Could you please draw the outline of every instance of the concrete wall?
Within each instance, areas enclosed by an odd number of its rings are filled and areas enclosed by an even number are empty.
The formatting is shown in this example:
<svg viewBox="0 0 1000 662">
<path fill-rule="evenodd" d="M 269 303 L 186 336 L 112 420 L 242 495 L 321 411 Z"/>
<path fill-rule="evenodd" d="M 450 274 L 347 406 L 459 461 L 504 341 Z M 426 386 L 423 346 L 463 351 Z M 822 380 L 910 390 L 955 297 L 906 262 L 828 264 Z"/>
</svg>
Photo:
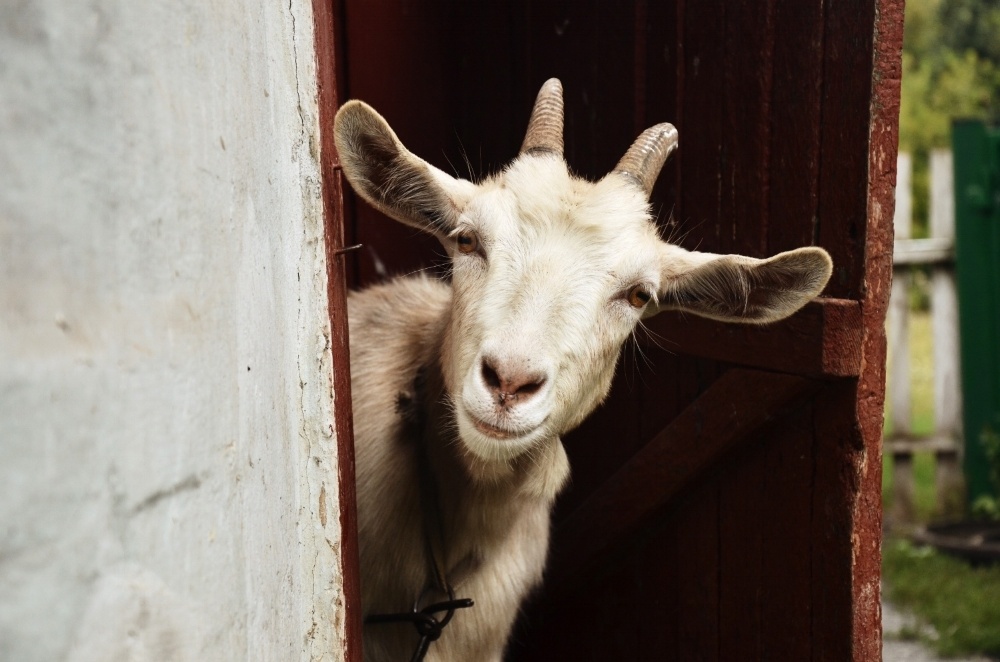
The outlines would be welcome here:
<svg viewBox="0 0 1000 662">
<path fill-rule="evenodd" d="M 3 662 L 146 660 L 285 660 L 341 658 L 339 528 L 319 181 L 316 90 L 311 8 L 309 0 L 176 0 L 16 0 L 0 3 L 0 658 Z"/>
</svg>

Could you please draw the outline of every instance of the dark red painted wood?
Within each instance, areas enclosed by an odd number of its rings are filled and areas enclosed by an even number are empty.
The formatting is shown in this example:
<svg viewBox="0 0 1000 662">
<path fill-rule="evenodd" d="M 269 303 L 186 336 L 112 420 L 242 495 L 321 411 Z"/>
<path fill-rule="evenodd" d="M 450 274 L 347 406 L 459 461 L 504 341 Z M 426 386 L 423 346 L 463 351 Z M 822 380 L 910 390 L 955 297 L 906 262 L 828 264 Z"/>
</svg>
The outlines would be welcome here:
<svg viewBox="0 0 1000 662">
<path fill-rule="evenodd" d="M 774 511 L 766 511 L 763 497 L 766 457 L 759 447 L 766 441 L 759 437 L 747 439 L 744 448 L 732 454 L 739 459 L 730 471 L 727 480 L 719 482 L 719 622 L 726 626 L 726 634 L 719 639 L 719 660 L 760 659 L 762 647 L 761 628 L 762 624 L 761 603 L 764 587 L 761 581 L 761 571 L 763 548 L 762 533 L 765 521 L 774 515 Z"/>
<path fill-rule="evenodd" d="M 622 363 L 622 369 L 612 388 L 612 394 L 582 427 L 565 436 L 564 445 L 570 458 L 572 469 L 572 489 L 560 497 L 557 507 L 557 518 L 567 514 L 577 507 L 584 498 L 604 483 L 612 471 L 627 462 L 642 444 L 641 426 L 645 418 L 639 382 L 644 367 L 639 359 L 630 364 L 630 356 L 635 350 L 626 350 Z"/>
<path fill-rule="evenodd" d="M 599 178 L 611 170 L 637 135 L 634 128 L 635 104 L 635 3 L 612 3 L 599 0 L 557 0 L 552 2 L 527 3 L 527 34 L 524 43 L 529 50 L 528 61 L 529 82 L 534 93 L 545 79 L 555 76 L 562 80 L 566 97 L 565 150 L 568 163 L 575 172 L 592 179 Z"/>
<path fill-rule="evenodd" d="M 634 108 L 635 118 L 633 132 L 637 135 L 646 128 L 660 122 L 679 123 L 677 98 L 678 90 L 678 26 L 676 6 L 669 2 L 654 2 L 646 2 L 644 23 L 637 18 L 636 30 L 644 31 L 645 52 L 636 56 L 643 58 L 643 64 L 636 70 L 644 72 L 644 77 L 637 78 L 636 85 L 642 89 L 641 95 L 637 93 L 636 98 L 643 98 L 646 105 Z M 664 168 L 651 196 L 651 205 L 665 238 L 680 230 L 674 214 L 674 205 L 677 197 L 678 171 L 676 156 L 668 161 Z"/>
<path fill-rule="evenodd" d="M 728 372 L 639 451 L 558 527 L 550 585 L 554 587 L 573 581 L 610 547 L 625 538 L 681 490 L 696 480 L 760 428 L 813 387 L 811 381 L 795 376 L 738 369 Z"/>
<path fill-rule="evenodd" d="M 874 26 L 876 3 L 872 0 L 849 0 L 839 1 L 827 0 L 824 15 L 822 114 L 820 129 L 821 159 L 819 190 L 818 243 L 828 249 L 834 262 L 834 274 L 826 290 L 828 296 L 861 299 L 863 287 L 868 186 L 867 179 Z"/>
<path fill-rule="evenodd" d="M 870 107 L 871 119 L 868 166 L 867 225 L 864 252 L 864 335 L 862 346 L 864 370 L 859 378 L 855 400 L 863 451 L 857 459 L 858 491 L 853 503 L 852 598 L 854 660 L 876 659 L 880 652 L 881 614 L 879 590 L 881 523 L 882 429 L 884 400 L 886 342 L 884 326 L 892 273 L 893 220 L 898 128 L 904 0 L 879 0 L 876 4 L 874 27 L 874 51 Z"/>
<path fill-rule="evenodd" d="M 454 15 L 445 3 L 359 2 L 344 0 L 344 18 L 346 38 L 346 90 L 349 97 L 365 100 L 385 117 L 405 145 L 422 158 L 448 172 L 453 172 L 447 158 L 458 151 L 448 150 L 455 140 L 454 123 L 448 109 L 461 90 L 448 73 L 453 49 L 449 35 L 454 34 Z M 362 243 L 365 247 L 350 259 L 357 261 L 357 284 L 369 284 L 380 280 L 378 265 L 383 264 L 389 276 L 411 273 L 440 261 L 441 249 L 435 239 L 389 219 L 362 203 L 353 203 L 354 216 L 347 239 L 349 244 Z"/>
<path fill-rule="evenodd" d="M 773 23 L 774 0 L 730 0 L 724 3 L 723 61 L 724 81 L 719 101 L 723 108 L 720 201 L 721 243 L 718 250 L 727 253 L 736 252 L 756 256 L 764 256 L 769 219 L 768 208 L 770 142 L 770 106 L 772 81 L 774 28 Z"/>
<path fill-rule="evenodd" d="M 642 649 L 649 658 L 666 660 L 677 659 L 678 624 L 681 608 L 677 590 L 685 571 L 679 563 L 678 552 L 680 545 L 678 530 L 673 519 L 668 519 L 667 523 L 651 529 L 649 537 L 640 548 L 632 565 L 641 576 L 641 590 L 638 596 L 638 603 L 644 606 L 644 616 L 639 620 Z"/>
<path fill-rule="evenodd" d="M 775 30 L 772 83 L 769 124 L 771 146 L 769 204 L 771 220 L 768 226 L 768 253 L 774 253 L 816 243 L 818 231 L 817 213 L 820 158 L 820 124 L 822 117 L 821 92 L 823 77 L 823 0 L 800 0 L 795 2 L 778 2 L 775 7 Z"/>
<path fill-rule="evenodd" d="M 676 655 L 674 659 L 713 662 L 720 660 L 719 653 L 720 636 L 727 631 L 728 623 L 720 625 L 719 600 L 719 555 L 720 551 L 719 528 L 719 485 L 714 482 L 698 493 L 677 514 L 678 537 L 677 562 L 683 574 L 676 588 L 678 602 Z"/>
<path fill-rule="evenodd" d="M 862 306 L 856 300 L 818 299 L 790 318 L 765 327 L 749 325 L 727 325 L 702 318 L 670 312 L 664 313 L 646 322 L 650 335 L 640 335 L 644 344 L 658 344 L 673 351 L 745 365 L 814 377 L 850 377 L 859 375 L 862 367 Z"/>
<path fill-rule="evenodd" d="M 761 452 L 764 459 L 763 511 L 768 515 L 761 520 L 762 550 L 760 564 L 760 639 L 765 648 L 758 659 L 785 660 L 807 660 L 811 658 L 812 586 L 823 579 L 813 575 L 811 559 L 812 500 L 814 466 L 813 455 L 813 437 L 814 403 L 810 402 L 785 418 L 768 433 L 768 439 Z"/>
<path fill-rule="evenodd" d="M 353 424 L 351 397 L 350 358 L 346 301 L 347 295 L 343 248 L 344 229 L 343 184 L 332 133 L 333 120 L 338 106 L 338 80 L 341 63 L 338 56 L 343 33 L 339 32 L 338 6 L 329 0 L 313 0 L 320 131 L 320 160 L 327 274 L 327 292 L 331 335 L 329 340 L 333 363 L 332 386 L 334 399 L 334 418 L 332 422 L 337 440 L 337 453 L 341 575 L 343 583 L 343 624 L 346 643 L 342 658 L 350 662 L 360 662 L 362 658 L 361 633 L 362 617 L 357 526 Z"/>
<path fill-rule="evenodd" d="M 817 400 L 815 426 L 815 488 L 812 495 L 813 520 L 811 530 L 813 576 L 823 581 L 814 582 L 812 600 L 813 613 L 812 634 L 815 660 L 827 661 L 861 659 L 853 656 L 854 643 L 852 598 L 853 590 L 851 554 L 854 543 L 852 539 L 853 502 L 858 492 L 857 473 L 860 445 L 855 420 L 845 414 L 854 406 L 856 384 L 850 380 L 831 385 Z"/>
<path fill-rule="evenodd" d="M 724 68 L 725 0 L 699 0 L 689 2 L 682 0 L 678 3 L 679 43 L 678 82 L 678 125 L 680 145 L 675 157 L 680 171 L 676 214 L 681 234 L 677 242 L 687 248 L 714 251 L 721 250 L 725 228 L 721 210 L 723 121 L 722 102 L 724 95 Z"/>
</svg>

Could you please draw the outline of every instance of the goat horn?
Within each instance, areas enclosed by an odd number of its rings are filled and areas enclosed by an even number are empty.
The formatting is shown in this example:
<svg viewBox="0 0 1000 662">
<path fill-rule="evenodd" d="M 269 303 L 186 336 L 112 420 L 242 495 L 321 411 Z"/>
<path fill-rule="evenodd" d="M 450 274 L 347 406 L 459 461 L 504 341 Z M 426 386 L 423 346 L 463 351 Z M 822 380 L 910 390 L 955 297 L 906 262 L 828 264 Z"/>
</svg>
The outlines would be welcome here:
<svg viewBox="0 0 1000 662">
<path fill-rule="evenodd" d="M 678 145 L 678 132 L 672 124 L 662 123 L 649 128 L 640 135 L 615 167 L 614 171 L 634 180 L 645 192 L 647 197 L 651 194 L 653 187 L 666 160 Z"/>
<path fill-rule="evenodd" d="M 543 84 L 537 96 L 520 153 L 551 152 L 562 156 L 564 147 L 563 136 L 564 110 L 562 84 L 557 78 L 551 78 Z"/>
</svg>

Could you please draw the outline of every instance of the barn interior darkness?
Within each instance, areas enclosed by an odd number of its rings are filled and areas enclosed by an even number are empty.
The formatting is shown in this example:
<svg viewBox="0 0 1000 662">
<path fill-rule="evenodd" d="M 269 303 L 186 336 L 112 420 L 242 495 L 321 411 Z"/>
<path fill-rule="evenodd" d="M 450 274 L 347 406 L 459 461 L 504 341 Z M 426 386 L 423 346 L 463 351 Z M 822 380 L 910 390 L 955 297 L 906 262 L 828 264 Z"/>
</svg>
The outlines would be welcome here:
<svg viewBox="0 0 1000 662">
<path fill-rule="evenodd" d="M 832 3 L 822 0 L 576 1 L 495 3 L 343 0 L 339 96 L 365 100 L 385 116 L 407 148 L 447 172 L 474 178 L 494 171 L 516 156 L 535 95 L 544 79 L 560 77 L 565 91 L 565 156 L 573 172 L 595 180 L 609 171 L 640 132 L 656 122 L 670 121 L 680 129 L 680 147 L 661 175 L 651 200 L 662 231 L 687 248 L 761 256 L 816 243 L 831 252 L 836 268 L 826 296 L 848 301 L 863 299 L 875 0 Z M 640 659 L 668 652 L 666 659 L 748 659 L 746 652 L 768 650 L 770 659 L 802 660 L 823 646 L 831 659 L 852 659 L 851 499 L 858 488 L 844 485 L 862 442 L 853 418 L 857 380 L 823 381 L 776 414 L 774 423 L 740 443 L 631 535 L 585 577 L 570 578 L 534 599 L 518 627 L 509 659 Z M 608 478 L 732 367 L 729 363 L 685 353 L 685 348 L 656 340 L 656 324 L 623 354 L 612 398 L 564 442 L 572 462 L 572 484 L 558 505 L 552 564 L 574 552 L 560 547 L 558 524 L 588 499 Z M 365 245 L 348 263 L 350 285 L 357 287 L 379 281 L 379 262 L 390 275 L 409 273 L 441 263 L 438 242 L 383 217 L 347 194 L 345 243 Z"/>
</svg>

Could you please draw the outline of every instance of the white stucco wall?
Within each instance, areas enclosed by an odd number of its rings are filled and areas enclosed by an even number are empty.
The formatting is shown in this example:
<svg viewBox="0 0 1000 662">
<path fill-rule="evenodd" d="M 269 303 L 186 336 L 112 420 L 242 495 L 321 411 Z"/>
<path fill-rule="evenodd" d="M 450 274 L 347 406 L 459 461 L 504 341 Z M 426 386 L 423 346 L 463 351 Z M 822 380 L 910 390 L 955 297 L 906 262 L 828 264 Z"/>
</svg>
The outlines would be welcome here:
<svg viewBox="0 0 1000 662">
<path fill-rule="evenodd" d="M 0 661 L 253 660 L 340 659 L 340 544 L 319 180 L 313 25 L 309 0 L 16 0 L 0 3 Z"/>
</svg>

